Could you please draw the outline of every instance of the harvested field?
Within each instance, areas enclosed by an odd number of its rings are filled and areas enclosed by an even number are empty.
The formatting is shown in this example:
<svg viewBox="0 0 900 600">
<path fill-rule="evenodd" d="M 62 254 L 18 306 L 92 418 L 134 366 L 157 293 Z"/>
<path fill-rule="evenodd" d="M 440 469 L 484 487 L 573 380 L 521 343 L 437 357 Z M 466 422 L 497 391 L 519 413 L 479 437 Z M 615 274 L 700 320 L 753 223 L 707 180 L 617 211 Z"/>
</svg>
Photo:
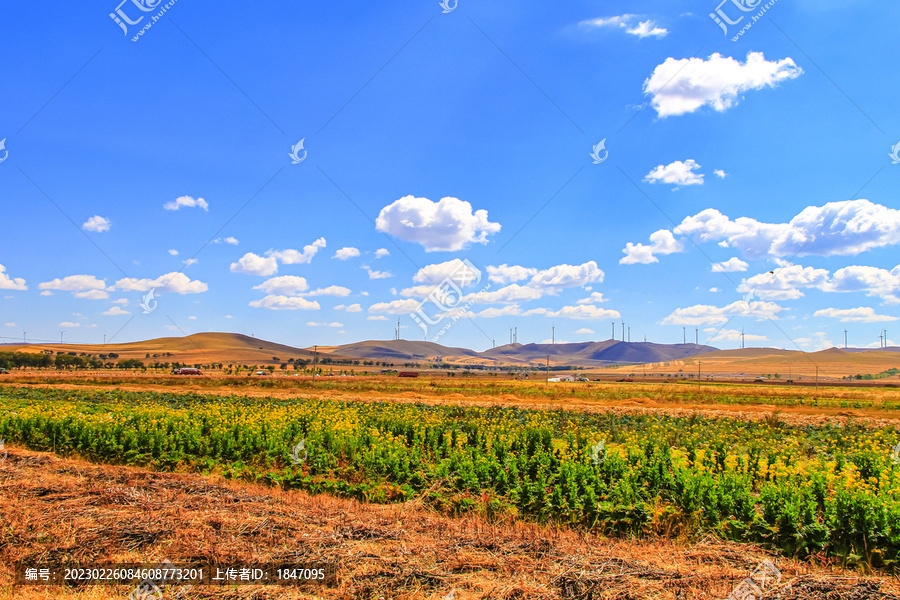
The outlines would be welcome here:
<svg viewBox="0 0 900 600">
<path fill-rule="evenodd" d="M 75 598 L 89 600 L 125 597 L 131 589 L 94 586 L 83 589 L 12 587 L 12 563 L 73 557 L 86 561 L 143 562 L 159 560 L 233 562 L 286 559 L 339 564 L 337 584 L 309 592 L 274 587 L 192 588 L 187 598 L 273 598 L 590 599 L 713 599 L 726 597 L 763 559 L 773 560 L 782 574 L 780 584 L 766 588 L 765 599 L 800 600 L 884 600 L 900 598 L 899 582 L 885 575 L 864 575 L 817 563 L 785 560 L 754 546 L 721 542 L 712 538 L 640 541 L 613 539 L 544 526 L 507 521 L 489 522 L 477 517 L 453 518 L 437 516 L 414 502 L 382 506 L 278 490 L 187 474 L 157 473 L 130 467 L 100 466 L 11 447 L 7 459 L 0 464 L 0 501 L 5 522 L 0 537 L 0 599 Z"/>
</svg>

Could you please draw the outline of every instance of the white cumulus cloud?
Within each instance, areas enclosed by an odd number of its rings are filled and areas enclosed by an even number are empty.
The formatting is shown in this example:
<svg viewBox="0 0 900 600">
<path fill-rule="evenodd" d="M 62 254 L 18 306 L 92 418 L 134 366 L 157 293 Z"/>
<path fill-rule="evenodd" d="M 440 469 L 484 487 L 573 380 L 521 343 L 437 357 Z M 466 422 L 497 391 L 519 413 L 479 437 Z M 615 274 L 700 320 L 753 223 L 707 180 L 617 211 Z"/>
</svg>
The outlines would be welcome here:
<svg viewBox="0 0 900 600">
<path fill-rule="evenodd" d="M 263 298 L 249 302 L 250 307 L 272 310 L 317 310 L 321 308 L 317 301 L 311 301 L 299 296 L 288 296 L 277 294 L 275 295 L 268 295 Z"/>
<path fill-rule="evenodd" d="M 641 38 L 650 37 L 654 37 L 661 38 L 668 34 L 668 30 L 657 26 L 653 20 L 647 20 L 639 22 L 636 26 L 627 28 L 626 32 L 630 34 L 635 35 Z"/>
<path fill-rule="evenodd" d="M 786 256 L 809 256 L 854 255 L 871 249 L 900 244 L 900 210 L 889 208 L 864 199 L 851 201 L 830 202 L 820 206 L 808 206 L 786 223 L 765 223 L 749 217 L 739 217 L 733 220 L 716 209 L 709 208 L 686 218 L 673 230 L 659 230 L 650 236 L 653 246 L 628 243 L 624 251 L 626 258 L 619 261 L 623 264 L 657 262 L 656 255 L 684 251 L 684 241 L 674 239 L 674 235 L 691 236 L 697 243 L 716 242 L 722 247 L 735 249 L 748 258 L 778 258 Z M 666 243 L 656 243 L 665 239 Z"/>
<path fill-rule="evenodd" d="M 746 91 L 760 89 L 766 86 L 773 87 L 783 81 L 799 77 L 803 72 L 790 57 L 775 61 L 767 61 L 762 52 L 751 52 L 744 63 L 729 57 L 724 57 L 715 52 L 708 59 L 696 58 L 682 59 L 668 58 L 654 69 L 653 73 L 644 83 L 644 93 L 650 96 L 650 102 L 660 117 L 675 116 L 693 112 L 706 105 L 719 112 L 723 112 L 737 104 L 739 96 Z"/>
<path fill-rule="evenodd" d="M 178 210 L 183 207 L 198 207 L 208 212 L 208 203 L 202 198 L 195 198 L 188 196 L 180 196 L 176 200 L 165 203 L 163 207 L 166 210 Z"/>
<path fill-rule="evenodd" d="M 230 268 L 230 272 L 249 274 L 247 275 L 268 276 L 277 272 L 278 268 L 278 264 L 276 258 L 272 256 L 263 257 L 249 251 L 235 263 L 231 263 Z"/>
<path fill-rule="evenodd" d="M 208 288 L 207 284 L 198 280 L 192 280 L 182 272 L 171 272 L 154 279 L 148 279 L 124 278 L 117 281 L 113 289 L 124 291 L 131 291 L 146 292 L 152 289 L 162 293 L 190 294 L 207 292 Z"/>
<path fill-rule="evenodd" d="M 266 255 L 271 255 L 279 260 L 284 264 L 308 264 L 321 248 L 326 247 L 326 241 L 324 237 L 320 237 L 312 243 L 304 246 L 302 251 L 291 249 L 280 251 L 269 251 Z"/>
<path fill-rule="evenodd" d="M 736 257 L 732 257 L 726 261 L 713 264 L 712 269 L 713 272 L 739 272 L 746 271 L 750 267 L 748 263 Z"/>
<path fill-rule="evenodd" d="M 295 276 L 281 276 L 268 279 L 259 285 L 252 287 L 263 291 L 267 294 L 271 294 L 294 295 L 306 291 L 309 287 L 306 278 Z"/>
<path fill-rule="evenodd" d="M 351 293 L 350 289 L 342 286 L 333 285 L 323 288 L 319 288 L 304 295 L 311 296 L 332 296 L 343 297 L 347 296 Z"/>
<path fill-rule="evenodd" d="M 664 325 L 690 325 L 694 326 L 708 324 L 725 324 L 730 317 L 741 316 L 756 318 L 757 320 L 778 319 L 778 313 L 786 309 L 772 302 L 758 301 L 748 303 L 743 301 L 737 301 L 723 307 L 700 304 L 684 308 L 678 308 L 660 322 Z"/>
<path fill-rule="evenodd" d="M 545 310 L 540 312 L 533 312 L 533 314 L 543 314 L 548 317 L 558 317 L 576 319 L 592 320 L 601 319 L 617 319 L 621 317 L 619 311 L 608 309 L 603 309 L 593 305 L 587 304 L 583 304 L 575 306 L 565 306 L 556 311 Z"/>
<path fill-rule="evenodd" d="M 94 215 L 87 220 L 82 226 L 83 230 L 94 232 L 104 232 L 110 230 L 110 221 L 102 216 Z"/>
<path fill-rule="evenodd" d="M 345 247 L 336 251 L 336 252 L 332 258 L 335 258 L 341 260 L 347 260 L 351 258 L 360 256 L 360 252 L 357 248 L 353 247 Z"/>
<path fill-rule="evenodd" d="M 106 290 L 106 285 L 105 281 L 91 275 L 72 275 L 61 278 L 57 278 L 47 282 L 43 282 L 38 285 L 38 289 L 47 290 L 82 292 L 92 290 Z"/>
<path fill-rule="evenodd" d="M 590 19 L 582 21 L 578 24 L 583 28 L 608 28 L 624 30 L 626 33 L 643 38 L 652 36 L 660 38 L 665 36 L 669 32 L 664 28 L 658 27 L 654 21 L 649 19 L 640 21 L 638 16 L 633 14 L 624 14 L 622 15 Z M 638 21 L 637 25 L 633 25 L 634 21 Z"/>
<path fill-rule="evenodd" d="M 664 255 L 684 251 L 684 241 L 675 239 L 671 231 L 663 229 L 657 231 L 650 235 L 650 245 L 645 245 L 641 243 L 636 244 L 628 242 L 623 252 L 626 256 L 619 260 L 619 264 L 647 264 L 659 262 L 656 256 L 660 254 Z"/>
<path fill-rule="evenodd" d="M 836 318 L 843 322 L 866 322 L 864 323 L 895 321 L 898 317 L 882 315 L 877 315 L 872 307 L 858 307 L 849 309 L 841 309 L 829 308 L 816 311 L 813 316 L 820 317 Z"/>
<path fill-rule="evenodd" d="M 388 271 L 380 271 L 371 269 L 366 267 L 369 279 L 384 279 L 392 277 L 392 274 Z"/>
<path fill-rule="evenodd" d="M 707 343 L 715 341 L 742 341 L 742 331 L 735 329 L 726 329 L 718 330 L 715 328 L 704 328 L 704 332 L 714 334 L 708 339 Z M 768 341 L 767 337 L 763 335 L 743 333 L 743 341 Z M 801 342 L 799 338 L 796 342 Z"/>
<path fill-rule="evenodd" d="M 488 212 L 482 209 L 473 212 L 471 203 L 452 197 L 446 197 L 437 202 L 408 195 L 383 208 L 376 220 L 376 227 L 382 231 L 406 241 L 421 244 L 427 252 L 438 251 L 457 251 L 467 247 L 472 243 L 486 244 L 489 236 L 500 231 L 502 225 L 488 221 Z"/>
<path fill-rule="evenodd" d="M 702 185 L 704 182 L 704 175 L 696 171 L 702 167 L 693 159 L 688 159 L 685 161 L 675 161 L 667 165 L 659 165 L 644 177 L 644 180 L 650 183 L 663 183 L 673 185 L 677 187 L 691 185 Z"/>
<path fill-rule="evenodd" d="M 498 266 L 487 266 L 486 269 L 488 273 L 490 281 L 502 284 L 515 282 L 532 277 L 537 274 L 538 269 L 534 268 L 528 268 L 516 265 L 509 266 L 506 263 Z"/>
<path fill-rule="evenodd" d="M 22 291 L 27 290 L 25 279 L 21 278 L 12 278 L 5 272 L 6 268 L 0 263 L 0 289 Z"/>
<path fill-rule="evenodd" d="M 528 286 L 548 289 L 551 293 L 564 288 L 580 287 L 595 282 L 602 282 L 605 276 L 604 272 L 600 269 L 595 261 L 589 261 L 579 265 L 562 264 L 538 271 L 529 282 Z"/>
<path fill-rule="evenodd" d="M 603 297 L 603 294 L 598 292 L 592 292 L 589 297 L 580 299 L 575 302 L 578 304 L 587 304 L 602 303 L 607 301 L 607 299 Z"/>
<path fill-rule="evenodd" d="M 266 252 L 264 257 L 249 251 L 236 262 L 230 265 L 231 272 L 262 276 L 268 276 L 277 273 L 279 261 L 284 264 L 308 264 L 321 248 L 326 246 L 326 238 L 319 238 L 312 243 L 305 246 L 301 252 L 295 249 L 277 250 L 270 250 Z"/>
<path fill-rule="evenodd" d="M 132 314 L 128 311 L 124 310 L 118 306 L 112 306 L 109 310 L 102 312 L 103 315 L 112 316 Z"/>
<path fill-rule="evenodd" d="M 417 300 L 409 298 L 410 299 L 400 299 L 389 302 L 382 302 L 373 304 L 368 308 L 368 312 L 373 313 L 400 314 L 407 314 L 415 311 L 420 304 Z"/>
</svg>

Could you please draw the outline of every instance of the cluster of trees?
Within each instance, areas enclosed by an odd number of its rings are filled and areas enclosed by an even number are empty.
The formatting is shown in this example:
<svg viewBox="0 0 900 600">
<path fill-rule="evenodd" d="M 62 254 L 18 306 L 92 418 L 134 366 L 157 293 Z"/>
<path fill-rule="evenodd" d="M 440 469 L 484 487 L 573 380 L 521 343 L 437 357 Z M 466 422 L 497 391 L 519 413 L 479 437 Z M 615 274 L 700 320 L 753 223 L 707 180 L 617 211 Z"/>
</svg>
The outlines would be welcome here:
<svg viewBox="0 0 900 600">
<path fill-rule="evenodd" d="M 116 353 L 102 354 L 97 357 L 83 353 L 79 355 L 74 352 L 58 352 L 54 358 L 51 351 L 38 353 L 18 352 L 0 352 L 0 368 L 8 369 L 17 368 L 33 368 L 42 369 L 46 368 L 67 369 L 109 369 L 113 368 L 128 369 L 144 368 L 144 363 L 137 359 L 124 359 L 113 363 L 109 359 L 119 358 Z"/>
<path fill-rule="evenodd" d="M 360 360 L 344 359 L 335 359 L 328 357 L 321 357 L 318 362 L 321 364 L 328 365 L 332 364 L 337 365 L 360 365 Z"/>
<path fill-rule="evenodd" d="M 848 376 L 843 379 L 863 380 L 867 380 L 882 379 L 894 376 L 900 374 L 900 369 L 896 368 L 891 368 L 887 370 L 879 373 L 873 374 L 857 374 L 853 376 Z"/>
</svg>

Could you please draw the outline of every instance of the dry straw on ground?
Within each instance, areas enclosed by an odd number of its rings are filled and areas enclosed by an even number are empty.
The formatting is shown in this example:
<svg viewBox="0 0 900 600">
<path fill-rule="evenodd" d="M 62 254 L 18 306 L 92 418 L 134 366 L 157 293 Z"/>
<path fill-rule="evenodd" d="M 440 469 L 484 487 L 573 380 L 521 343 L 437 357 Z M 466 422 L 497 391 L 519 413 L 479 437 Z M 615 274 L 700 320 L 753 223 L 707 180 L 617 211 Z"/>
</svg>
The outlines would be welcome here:
<svg viewBox="0 0 900 600">
<path fill-rule="evenodd" d="M 866 600 L 899 598 L 900 583 L 882 574 L 866 575 L 778 558 L 757 547 L 720 542 L 710 537 L 702 540 L 619 540 L 520 522 L 489 523 L 479 517 L 449 518 L 430 513 L 415 502 L 381 506 L 210 479 L 201 475 L 157 473 L 131 467 L 100 466 L 11 447 L 7 460 L 0 463 L 0 566 L 0 599 L 77 598 L 85 600 L 125 598 L 131 590 L 123 587 L 60 588 L 14 587 L 12 565 L 18 561 L 153 562 L 167 558 L 174 562 L 234 563 L 295 561 L 306 565 L 337 563 L 337 584 L 304 591 L 278 587 L 215 588 L 194 586 L 186 598 L 313 598 L 538 599 L 620 600 L 643 599 L 722 599 L 766 557 L 775 560 L 782 574 L 781 585 L 766 590 L 765 600 Z"/>
</svg>

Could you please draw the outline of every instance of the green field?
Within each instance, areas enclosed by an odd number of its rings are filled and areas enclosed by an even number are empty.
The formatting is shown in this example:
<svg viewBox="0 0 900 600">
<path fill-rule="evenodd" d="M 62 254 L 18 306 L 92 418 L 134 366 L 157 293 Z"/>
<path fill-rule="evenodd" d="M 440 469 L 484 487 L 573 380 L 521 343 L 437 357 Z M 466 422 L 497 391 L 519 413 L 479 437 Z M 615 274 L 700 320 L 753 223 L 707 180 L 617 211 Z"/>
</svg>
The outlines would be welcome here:
<svg viewBox="0 0 900 600">
<path fill-rule="evenodd" d="M 728 540 L 760 542 L 794 556 L 829 555 L 850 564 L 893 566 L 900 558 L 900 460 L 891 452 L 899 437 L 895 427 L 875 428 L 862 425 L 793 427 L 772 418 L 762 421 L 600 413 L 308 399 L 281 399 L 107 390 L 64 390 L 0 387 L 0 436 L 12 445 L 82 457 L 99 462 L 146 466 L 154 469 L 211 472 L 240 479 L 375 502 L 418 500 L 452 515 L 473 511 L 490 519 L 519 518 L 626 536 L 716 534 Z"/>
</svg>

